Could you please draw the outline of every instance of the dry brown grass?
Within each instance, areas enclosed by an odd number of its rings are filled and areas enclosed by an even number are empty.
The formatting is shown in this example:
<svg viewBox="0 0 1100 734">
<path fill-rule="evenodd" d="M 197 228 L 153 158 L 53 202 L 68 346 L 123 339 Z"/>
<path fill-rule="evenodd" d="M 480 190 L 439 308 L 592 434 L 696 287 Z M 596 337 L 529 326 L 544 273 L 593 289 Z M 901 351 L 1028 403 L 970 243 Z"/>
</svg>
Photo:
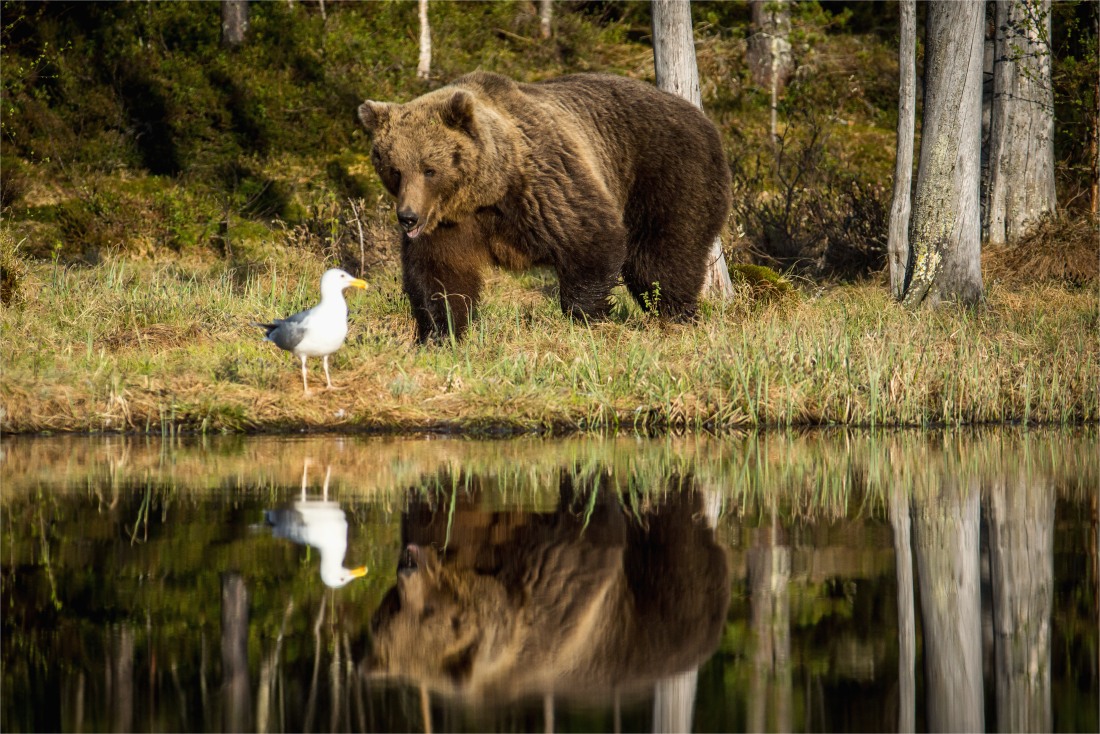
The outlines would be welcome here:
<svg viewBox="0 0 1100 734">
<path fill-rule="evenodd" d="M 314 302 L 323 260 L 300 253 L 298 261 L 254 266 L 243 275 L 220 264 L 115 260 L 96 268 L 61 268 L 46 264 L 28 266 L 25 303 L 0 311 L 5 347 L 0 397 L 0 430 L 10 433 L 81 431 L 176 433 L 312 430 L 339 431 L 451 431 L 499 435 L 517 432 L 624 431 L 729 431 L 751 426 L 840 425 L 854 426 L 955 425 L 991 422 L 1068 423 L 1096 421 L 1100 415 L 1100 357 L 1096 293 L 1055 283 L 1014 286 L 991 283 L 986 305 L 978 312 L 945 310 L 914 315 L 891 300 L 882 285 L 858 284 L 764 304 L 748 287 L 731 303 L 705 305 L 697 324 L 663 324 L 623 305 L 608 322 L 586 326 L 561 317 L 552 275 L 493 276 L 468 339 L 457 346 L 418 347 L 396 273 L 376 276 L 370 289 L 350 296 L 351 337 L 332 361 L 333 382 L 344 389 L 323 391 L 319 361 L 310 364 L 313 395 L 304 399 L 295 359 L 262 340 L 250 321 L 290 312 Z"/>
<path fill-rule="evenodd" d="M 1079 286 L 1096 284 L 1100 279 L 1100 220 L 1090 216 L 1060 212 L 1043 216 L 1018 243 L 1004 247 L 988 248 L 983 251 L 982 265 L 987 277 L 1014 284 L 1046 283 L 1055 282 Z"/>
</svg>

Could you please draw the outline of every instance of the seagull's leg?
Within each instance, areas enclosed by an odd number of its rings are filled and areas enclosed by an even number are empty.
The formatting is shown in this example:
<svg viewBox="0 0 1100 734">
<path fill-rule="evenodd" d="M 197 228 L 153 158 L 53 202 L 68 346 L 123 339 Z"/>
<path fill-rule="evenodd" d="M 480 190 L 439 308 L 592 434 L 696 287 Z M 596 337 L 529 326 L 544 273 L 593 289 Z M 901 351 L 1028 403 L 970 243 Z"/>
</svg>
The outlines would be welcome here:
<svg viewBox="0 0 1100 734">
<path fill-rule="evenodd" d="M 308 469 L 311 463 L 311 459 L 306 456 L 303 466 L 303 473 L 301 487 L 301 500 L 305 501 L 307 497 L 307 483 Z"/>
<path fill-rule="evenodd" d="M 300 357 L 301 361 L 302 369 L 302 374 L 304 390 L 305 394 L 309 396 L 309 392 L 307 376 L 307 368 L 306 363 L 308 358 L 304 355 Z"/>
<path fill-rule="evenodd" d="M 326 380 L 328 389 L 333 389 L 329 373 L 328 361 L 328 357 L 326 354 L 323 358 L 323 363 Z"/>
</svg>

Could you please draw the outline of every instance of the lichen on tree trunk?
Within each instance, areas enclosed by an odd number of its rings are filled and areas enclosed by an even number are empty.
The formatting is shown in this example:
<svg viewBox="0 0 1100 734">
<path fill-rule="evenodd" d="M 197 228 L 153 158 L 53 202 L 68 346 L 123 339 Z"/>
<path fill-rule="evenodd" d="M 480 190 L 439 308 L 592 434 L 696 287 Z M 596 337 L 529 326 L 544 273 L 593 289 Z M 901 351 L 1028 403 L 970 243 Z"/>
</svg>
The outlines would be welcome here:
<svg viewBox="0 0 1100 734">
<path fill-rule="evenodd" d="M 980 169 L 981 89 L 984 7 L 980 0 L 951 1 L 941 0 L 929 4 L 924 78 L 925 96 L 922 122 L 922 140 L 910 229 L 911 267 L 904 303 L 910 308 L 947 302 L 976 303 L 983 297 L 980 264 Z"/>
</svg>

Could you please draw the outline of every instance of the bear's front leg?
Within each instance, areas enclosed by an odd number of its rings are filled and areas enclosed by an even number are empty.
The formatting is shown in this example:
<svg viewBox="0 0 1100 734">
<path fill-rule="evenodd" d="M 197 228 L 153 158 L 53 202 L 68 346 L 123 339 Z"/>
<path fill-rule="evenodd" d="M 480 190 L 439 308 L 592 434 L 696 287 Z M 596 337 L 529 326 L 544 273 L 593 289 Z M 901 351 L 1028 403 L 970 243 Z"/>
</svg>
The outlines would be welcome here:
<svg viewBox="0 0 1100 734">
<path fill-rule="evenodd" d="M 465 334 L 478 302 L 482 285 L 482 263 L 477 251 L 459 246 L 457 227 L 442 228 L 414 240 L 404 237 L 402 247 L 403 284 L 417 324 L 417 342 L 441 341 L 451 335 L 460 340 Z"/>
</svg>

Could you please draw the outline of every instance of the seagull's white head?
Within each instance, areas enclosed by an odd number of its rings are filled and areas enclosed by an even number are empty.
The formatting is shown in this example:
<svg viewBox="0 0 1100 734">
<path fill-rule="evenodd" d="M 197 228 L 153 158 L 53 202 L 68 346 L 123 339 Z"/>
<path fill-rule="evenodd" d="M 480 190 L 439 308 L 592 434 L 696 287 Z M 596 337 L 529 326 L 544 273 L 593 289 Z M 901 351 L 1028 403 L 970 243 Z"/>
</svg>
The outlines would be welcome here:
<svg viewBox="0 0 1100 734">
<path fill-rule="evenodd" d="M 327 586 L 333 588 L 339 588 L 344 586 L 357 578 L 361 578 L 367 574 L 367 567 L 365 566 L 352 569 L 348 569 L 341 566 L 330 567 L 322 563 L 320 571 L 322 582 Z"/>
<path fill-rule="evenodd" d="M 322 298 L 339 295 L 348 287 L 355 287 L 364 289 L 368 286 L 365 281 L 355 278 L 343 270 L 334 268 L 326 271 L 321 278 L 321 290 Z"/>
</svg>

